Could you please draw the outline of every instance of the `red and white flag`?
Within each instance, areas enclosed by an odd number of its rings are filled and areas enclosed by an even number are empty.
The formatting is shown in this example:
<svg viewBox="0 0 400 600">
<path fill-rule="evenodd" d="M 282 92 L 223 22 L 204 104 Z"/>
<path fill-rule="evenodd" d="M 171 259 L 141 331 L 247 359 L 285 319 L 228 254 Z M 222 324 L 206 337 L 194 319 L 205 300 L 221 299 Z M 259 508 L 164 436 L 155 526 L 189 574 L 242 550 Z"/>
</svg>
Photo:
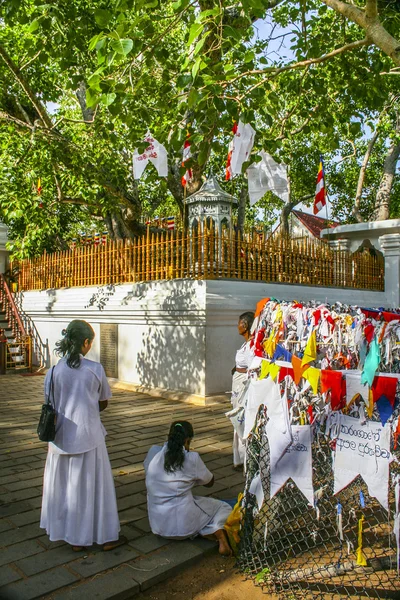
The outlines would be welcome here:
<svg viewBox="0 0 400 600">
<path fill-rule="evenodd" d="M 232 159 L 232 155 L 234 147 L 234 142 L 238 127 L 237 123 L 235 122 L 232 129 L 234 136 L 231 141 L 228 148 L 228 153 L 226 169 L 226 181 L 228 181 L 233 178 L 233 174 L 231 165 Z"/>
<path fill-rule="evenodd" d="M 315 216 L 326 204 L 326 192 L 324 171 L 324 167 L 322 155 L 321 154 L 320 161 L 318 171 L 315 198 L 313 208 L 313 212 Z"/>
<path fill-rule="evenodd" d="M 192 154 L 191 153 L 191 144 L 188 138 L 186 140 L 183 148 L 182 165 L 184 168 L 186 161 L 191 158 Z M 193 176 L 192 169 L 188 168 L 183 176 L 182 175 L 181 182 L 183 187 L 184 187 L 188 184 L 187 183 L 191 181 Z"/>
<path fill-rule="evenodd" d="M 255 135 L 255 131 L 251 125 L 247 123 L 245 124 L 239 120 L 239 124 L 235 123 L 232 130 L 234 134 L 233 138 L 229 146 L 226 170 L 226 181 L 230 180 L 235 174 L 241 174 L 243 163 L 249 159 L 251 151 L 253 147 Z"/>
</svg>

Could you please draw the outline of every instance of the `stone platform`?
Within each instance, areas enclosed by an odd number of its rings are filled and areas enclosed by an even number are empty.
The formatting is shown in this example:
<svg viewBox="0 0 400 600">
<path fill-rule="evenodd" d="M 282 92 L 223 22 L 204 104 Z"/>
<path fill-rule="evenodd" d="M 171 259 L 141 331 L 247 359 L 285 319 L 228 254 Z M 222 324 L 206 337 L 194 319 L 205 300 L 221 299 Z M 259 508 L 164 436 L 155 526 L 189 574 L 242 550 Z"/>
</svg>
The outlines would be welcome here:
<svg viewBox="0 0 400 600">
<path fill-rule="evenodd" d="M 150 533 L 147 512 L 143 462 L 149 446 L 165 442 L 170 422 L 175 419 L 186 419 L 193 423 L 195 434 L 193 449 L 199 451 L 210 470 L 214 473 L 216 482 L 212 489 L 201 487 L 194 490 L 198 495 L 211 495 L 222 499 L 235 497 L 243 488 L 243 476 L 233 471 L 231 458 L 232 428 L 224 413 L 230 405 L 193 406 L 123 390 L 114 390 L 108 409 L 102 413 L 102 420 L 108 432 L 107 445 L 114 475 L 122 533 L 129 539 L 128 544 L 106 553 L 95 546 L 82 553 L 74 553 L 65 542 L 51 543 L 39 525 L 43 473 L 47 447 L 37 439 L 36 428 L 42 402 L 43 376 L 0 376 L 0 599 L 5 600 L 75 600 L 83 598 L 101 600 L 130 598 L 200 559 L 205 553 L 216 552 L 216 544 L 203 539 L 175 542 L 163 539 Z"/>
</svg>

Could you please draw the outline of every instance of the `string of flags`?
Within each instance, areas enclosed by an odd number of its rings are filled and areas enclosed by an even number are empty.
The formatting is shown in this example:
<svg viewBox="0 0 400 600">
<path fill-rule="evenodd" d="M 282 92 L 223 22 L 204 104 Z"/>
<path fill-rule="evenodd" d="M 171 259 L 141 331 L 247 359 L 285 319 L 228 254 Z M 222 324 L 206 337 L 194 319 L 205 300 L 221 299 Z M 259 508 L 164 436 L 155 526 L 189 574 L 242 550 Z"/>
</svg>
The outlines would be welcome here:
<svg viewBox="0 0 400 600">
<path fill-rule="evenodd" d="M 260 160 L 250 165 L 247 169 L 248 188 L 251 205 L 255 204 L 267 191 L 271 191 L 286 203 L 289 201 L 289 187 L 287 167 L 284 163 L 278 163 L 266 152 L 260 151 L 258 155 Z M 232 129 L 233 136 L 229 144 L 225 174 L 226 181 L 231 180 L 234 176 L 242 173 L 243 164 L 250 159 L 251 152 L 253 148 L 256 132 L 252 126 L 239 120 L 239 122 L 234 122 Z M 160 177 L 168 177 L 168 156 L 166 148 L 148 132 L 143 140 L 149 145 L 141 155 L 136 148 L 133 154 L 133 175 L 136 180 L 141 178 L 149 162 L 154 165 Z M 313 209 L 316 215 L 326 204 L 326 188 L 322 155 L 321 157 L 318 172 L 316 194 Z M 181 183 L 184 189 L 193 178 L 193 170 L 187 164 L 192 157 L 192 145 L 189 132 L 184 143 L 181 166 L 187 169 L 181 179 Z"/>
<path fill-rule="evenodd" d="M 389 511 L 390 464 L 394 461 L 399 465 L 400 407 L 400 312 L 333 304 L 286 302 L 265 298 L 257 304 L 251 339 L 248 344 L 254 355 L 249 368 L 249 378 L 236 409 L 227 414 L 241 437 L 246 439 L 257 425 L 260 413 L 267 417 L 266 430 L 270 452 L 270 499 L 291 479 L 318 513 L 318 494 L 313 485 L 313 442 L 321 435 L 325 436 L 332 450 L 333 495 L 338 494 L 359 475 L 366 483 L 369 495 L 377 500 L 385 510 Z M 400 479 L 398 475 L 393 482 L 396 498 L 394 526 L 399 561 L 400 555 Z M 251 487 L 260 509 L 265 499 L 260 478 L 254 477 Z M 363 522 L 359 523 L 358 547 L 356 551 L 357 564 L 364 565 L 363 540 Z M 342 503 L 338 509 L 337 521 L 339 535 L 342 513 L 348 508 Z"/>
<path fill-rule="evenodd" d="M 89 246 L 105 246 L 109 240 L 109 236 L 108 231 L 103 231 L 102 233 L 98 232 L 92 233 L 81 233 L 78 238 L 73 238 L 70 244 L 70 249 L 74 250 L 78 247 Z"/>
</svg>

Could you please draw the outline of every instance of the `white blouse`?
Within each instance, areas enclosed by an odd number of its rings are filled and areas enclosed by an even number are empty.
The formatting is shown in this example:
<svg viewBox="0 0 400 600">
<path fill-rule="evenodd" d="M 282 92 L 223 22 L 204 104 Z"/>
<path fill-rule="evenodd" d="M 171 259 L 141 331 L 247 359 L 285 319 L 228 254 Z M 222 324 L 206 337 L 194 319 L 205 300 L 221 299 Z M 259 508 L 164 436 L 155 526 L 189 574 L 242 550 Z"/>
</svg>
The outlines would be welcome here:
<svg viewBox="0 0 400 600">
<path fill-rule="evenodd" d="M 250 345 L 250 341 L 248 341 L 243 343 L 241 347 L 237 350 L 235 360 L 235 364 L 236 368 L 244 369 L 242 368 L 248 369 L 253 358 L 254 352 L 253 354 L 253 349 Z"/>
<path fill-rule="evenodd" d="M 81 357 L 81 365 L 77 368 L 69 368 L 64 357 L 54 368 L 53 384 L 55 405 L 57 416 L 55 441 L 49 444 L 49 450 L 54 453 L 61 454 L 80 454 L 95 449 L 104 439 L 106 431 L 101 422 L 99 410 L 99 402 L 110 398 L 112 394 L 103 368 L 101 364 Z M 48 396 L 50 387 L 51 369 L 46 373 L 45 384 L 45 395 Z"/>
<path fill-rule="evenodd" d="M 164 462 L 167 445 L 162 446 L 152 446 L 149 451 L 144 462 L 146 480 L 149 521 L 153 533 L 166 537 L 189 537 L 195 535 L 210 522 L 218 510 L 218 506 L 213 499 L 193 496 L 191 490 L 195 485 L 204 485 L 210 482 L 213 476 L 207 468 L 197 452 L 185 451 L 185 458 L 182 468 L 172 473 L 165 472 Z"/>
</svg>

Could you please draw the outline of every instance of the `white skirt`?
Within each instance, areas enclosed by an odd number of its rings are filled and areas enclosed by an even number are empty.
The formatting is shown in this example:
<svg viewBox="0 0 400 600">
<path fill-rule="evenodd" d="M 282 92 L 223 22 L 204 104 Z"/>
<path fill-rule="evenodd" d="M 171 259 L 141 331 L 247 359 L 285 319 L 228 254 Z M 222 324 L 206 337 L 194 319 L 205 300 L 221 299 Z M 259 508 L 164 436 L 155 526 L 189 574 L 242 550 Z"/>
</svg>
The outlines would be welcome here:
<svg viewBox="0 0 400 600">
<path fill-rule="evenodd" d="M 40 527 L 45 529 L 51 541 L 63 540 L 74 546 L 90 546 L 94 543 L 101 544 L 118 539 L 120 530 L 114 482 L 105 442 L 104 440 L 97 448 L 82 454 L 71 455 L 54 453 L 49 450 L 45 466 L 42 505 Z"/>
</svg>

